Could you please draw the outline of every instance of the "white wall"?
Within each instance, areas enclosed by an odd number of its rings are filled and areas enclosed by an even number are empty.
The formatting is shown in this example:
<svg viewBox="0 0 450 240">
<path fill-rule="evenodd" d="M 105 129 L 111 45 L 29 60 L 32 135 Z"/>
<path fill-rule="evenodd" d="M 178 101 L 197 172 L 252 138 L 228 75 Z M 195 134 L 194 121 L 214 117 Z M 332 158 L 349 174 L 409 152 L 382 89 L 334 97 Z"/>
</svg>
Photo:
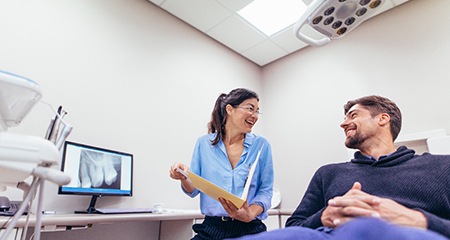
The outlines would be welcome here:
<svg viewBox="0 0 450 240">
<path fill-rule="evenodd" d="M 290 55 L 268 66 L 263 69 L 263 88 L 265 100 L 264 111 L 265 123 L 267 127 L 266 136 L 271 140 L 274 150 L 276 185 L 282 193 L 282 208 L 295 208 L 300 200 L 314 171 L 320 166 L 327 163 L 344 161 L 348 159 L 342 130 L 339 126 L 343 119 L 343 105 L 349 100 L 371 94 L 379 94 L 390 98 L 398 104 L 403 113 L 403 128 L 400 134 L 409 134 L 437 129 L 444 129 L 450 133 L 450 112 L 447 105 L 450 101 L 450 82 L 448 77 L 450 57 L 450 2 L 437 0 L 417 1 L 413 0 L 380 15 L 364 23 L 346 36 L 320 48 L 310 47 Z"/>
<path fill-rule="evenodd" d="M 175 162 L 189 163 L 196 138 L 207 132 L 207 125 L 213 105 L 218 95 L 237 87 L 247 87 L 261 93 L 259 67 L 144 0 L 56 0 L 36 1 L 0 1 L 0 69 L 18 74 L 37 81 L 43 89 L 43 100 L 55 106 L 62 105 L 69 113 L 64 119 L 75 127 L 68 140 L 134 153 L 135 160 L 134 196 L 130 198 L 102 198 L 97 201 L 97 206 L 123 206 L 150 207 L 161 202 L 170 208 L 198 208 L 198 199 L 191 200 L 180 191 L 179 182 L 170 179 L 168 173 L 170 165 Z M 7 131 L 43 136 L 50 120 L 54 115 L 46 105 L 36 105 L 20 126 Z M 47 184 L 45 208 L 61 211 L 85 210 L 91 198 L 83 196 L 58 196 L 55 184 Z M 262 120 L 256 131 L 262 128 Z"/>
<path fill-rule="evenodd" d="M 345 37 L 320 48 L 309 47 L 264 67 L 260 68 L 144 0 L 93 0 L 24 1 L 0 1 L 0 69 L 28 77 L 40 83 L 44 91 L 44 100 L 56 106 L 62 104 L 69 113 L 65 119 L 75 127 L 69 140 L 135 153 L 135 189 L 133 198 L 103 198 L 98 201 L 98 206 L 122 206 L 149 207 L 158 202 L 163 202 L 169 208 L 198 208 L 198 199 L 190 200 L 182 194 L 177 183 L 168 177 L 168 168 L 175 161 L 189 162 L 194 142 L 198 136 L 205 133 L 212 105 L 219 93 L 228 91 L 236 87 L 249 87 L 260 93 L 263 114 L 255 131 L 268 137 L 273 147 L 276 175 L 275 186 L 282 192 L 282 208 L 296 208 L 314 170 L 325 163 L 343 161 L 348 158 L 343 143 L 344 137 L 339 125 L 343 117 L 342 106 L 347 100 L 369 94 L 381 94 L 395 100 L 403 111 L 405 120 L 403 134 L 443 128 L 450 132 L 450 114 L 444 105 L 450 101 L 448 92 L 450 88 L 447 77 L 450 48 L 449 18 L 450 2 L 435 0 L 420 1 L 414 0 L 364 23 Z M 52 114 L 45 105 L 37 105 L 21 125 L 8 131 L 43 136 Z M 71 211 L 86 208 L 89 202 L 89 197 L 57 196 L 56 186 L 48 184 L 46 190 L 46 207 L 59 211 Z"/>
</svg>

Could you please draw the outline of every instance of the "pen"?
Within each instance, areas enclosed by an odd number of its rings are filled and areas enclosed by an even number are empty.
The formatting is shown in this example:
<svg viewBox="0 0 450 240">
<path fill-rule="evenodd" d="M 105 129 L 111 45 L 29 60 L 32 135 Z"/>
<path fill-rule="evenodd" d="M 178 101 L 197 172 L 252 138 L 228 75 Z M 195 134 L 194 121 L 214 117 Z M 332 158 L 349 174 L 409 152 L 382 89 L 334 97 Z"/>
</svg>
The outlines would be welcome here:
<svg viewBox="0 0 450 240">
<path fill-rule="evenodd" d="M 45 210 L 47 211 L 42 211 L 42 214 L 49 215 L 56 214 L 56 212 L 55 211 Z"/>
<path fill-rule="evenodd" d="M 187 173 L 179 168 L 176 168 L 175 170 L 180 173 L 187 178 L 188 178 L 188 177 Z"/>
<path fill-rule="evenodd" d="M 248 178 L 250 174 L 251 169 L 251 165 L 249 163 L 248 167 L 248 170 L 246 178 L 244 182 L 244 187 L 246 185 Z"/>
</svg>

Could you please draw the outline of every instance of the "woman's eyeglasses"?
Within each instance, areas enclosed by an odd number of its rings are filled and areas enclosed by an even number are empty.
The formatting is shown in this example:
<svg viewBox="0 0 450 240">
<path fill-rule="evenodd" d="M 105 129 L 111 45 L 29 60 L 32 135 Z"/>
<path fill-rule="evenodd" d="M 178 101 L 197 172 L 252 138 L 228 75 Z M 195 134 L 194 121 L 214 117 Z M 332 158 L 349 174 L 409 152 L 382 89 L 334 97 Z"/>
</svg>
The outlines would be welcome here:
<svg viewBox="0 0 450 240">
<path fill-rule="evenodd" d="M 258 115 L 258 116 L 262 114 L 259 110 L 256 110 L 252 107 L 248 106 L 236 106 L 236 108 L 241 108 L 247 110 L 249 113 Z"/>
</svg>

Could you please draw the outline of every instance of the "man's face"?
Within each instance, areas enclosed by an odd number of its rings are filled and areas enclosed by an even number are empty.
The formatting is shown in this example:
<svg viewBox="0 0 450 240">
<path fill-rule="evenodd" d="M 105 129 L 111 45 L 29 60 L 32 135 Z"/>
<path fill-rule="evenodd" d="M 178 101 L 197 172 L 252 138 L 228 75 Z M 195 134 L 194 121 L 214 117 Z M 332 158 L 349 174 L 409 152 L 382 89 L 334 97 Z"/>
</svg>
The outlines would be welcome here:
<svg viewBox="0 0 450 240">
<path fill-rule="evenodd" d="M 344 130 L 346 136 L 345 145 L 346 147 L 356 149 L 361 149 L 362 146 L 364 146 L 363 144 L 368 142 L 368 140 L 375 136 L 378 130 L 378 121 L 376 116 L 372 117 L 370 111 L 358 104 L 356 104 L 349 110 L 344 119 L 344 122 L 340 125 Z"/>
</svg>

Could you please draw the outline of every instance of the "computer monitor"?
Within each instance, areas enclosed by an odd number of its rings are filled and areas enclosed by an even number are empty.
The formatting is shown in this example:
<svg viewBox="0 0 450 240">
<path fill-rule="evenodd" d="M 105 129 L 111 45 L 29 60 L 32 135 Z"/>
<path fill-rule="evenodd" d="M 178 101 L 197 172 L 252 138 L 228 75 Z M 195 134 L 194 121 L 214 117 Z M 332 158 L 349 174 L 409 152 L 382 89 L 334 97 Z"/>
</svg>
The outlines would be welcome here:
<svg viewBox="0 0 450 240">
<path fill-rule="evenodd" d="M 59 187 L 58 194 L 88 195 L 92 196 L 90 204 L 86 211 L 75 211 L 75 213 L 96 213 L 95 204 L 98 197 L 107 196 L 132 196 L 133 162 L 133 156 L 132 154 L 88 145 L 69 141 L 65 141 L 64 146 L 61 167 L 61 171 L 67 174 L 72 178 L 69 184 Z"/>
</svg>

